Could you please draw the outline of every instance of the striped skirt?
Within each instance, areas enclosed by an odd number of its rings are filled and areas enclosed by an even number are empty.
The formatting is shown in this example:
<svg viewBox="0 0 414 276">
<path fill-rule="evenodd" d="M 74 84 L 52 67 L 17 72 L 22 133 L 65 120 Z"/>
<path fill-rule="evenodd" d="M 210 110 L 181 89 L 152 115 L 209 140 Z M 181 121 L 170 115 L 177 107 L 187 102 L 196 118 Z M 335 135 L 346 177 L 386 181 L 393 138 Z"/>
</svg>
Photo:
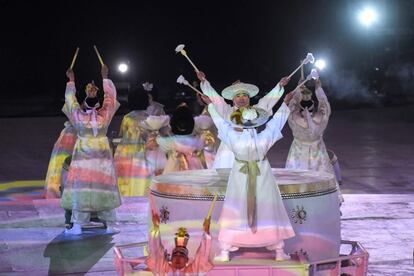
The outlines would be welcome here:
<svg viewBox="0 0 414 276">
<path fill-rule="evenodd" d="M 95 137 L 91 136 L 79 137 L 75 145 L 73 156 L 67 179 L 61 201 L 61 206 L 65 209 L 69 209 L 86 212 L 110 210 L 120 206 L 121 202 L 112 154 L 107 137 L 103 136 Z"/>
<path fill-rule="evenodd" d="M 148 194 L 147 190 L 151 182 L 151 178 L 153 174 L 153 170 L 152 166 L 146 157 L 146 151 L 143 144 L 136 142 L 128 143 L 124 141 L 118 145 L 115 154 L 115 158 L 116 170 L 118 178 L 118 184 L 120 192 L 122 196 L 143 196 Z"/>
<path fill-rule="evenodd" d="M 53 149 L 48 167 L 46 179 L 46 198 L 60 198 L 60 191 L 62 170 L 64 162 L 67 157 L 72 155 L 75 143 L 77 138 L 76 131 L 72 125 L 63 129 L 58 139 L 55 143 Z"/>
</svg>

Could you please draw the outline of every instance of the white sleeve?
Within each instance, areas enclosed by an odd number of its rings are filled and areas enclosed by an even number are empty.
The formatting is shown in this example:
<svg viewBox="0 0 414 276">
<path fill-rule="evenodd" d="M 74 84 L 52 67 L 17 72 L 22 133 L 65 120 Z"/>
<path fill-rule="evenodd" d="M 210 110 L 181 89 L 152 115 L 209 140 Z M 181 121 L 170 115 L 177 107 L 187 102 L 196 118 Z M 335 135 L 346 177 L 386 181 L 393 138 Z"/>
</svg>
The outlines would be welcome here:
<svg viewBox="0 0 414 276">
<path fill-rule="evenodd" d="M 301 93 L 298 88 L 294 93 L 292 98 L 289 103 L 289 105 L 288 105 L 291 112 L 295 111 L 299 106 L 301 99 Z"/>
<path fill-rule="evenodd" d="M 209 112 L 218 131 L 218 136 L 220 140 L 226 144 L 231 148 L 232 143 L 236 135 L 235 136 L 236 131 L 233 128 L 230 123 L 224 120 L 217 111 L 214 104 L 209 104 L 208 107 Z"/>
<path fill-rule="evenodd" d="M 214 105 L 216 110 L 220 115 L 221 117 L 226 118 L 227 114 L 229 114 L 232 112 L 232 108 L 230 105 L 225 102 L 224 98 L 220 96 L 210 84 L 207 80 L 201 82 L 200 87 L 203 93 L 207 96 L 208 96 Z"/>
<path fill-rule="evenodd" d="M 329 117 L 331 112 L 331 110 L 329 102 L 327 97 L 322 87 L 318 87 L 315 91 L 316 96 L 318 100 L 318 112 L 320 112 L 325 116 Z"/>
<path fill-rule="evenodd" d="M 266 141 L 266 151 L 269 150 L 272 145 L 277 141 L 283 137 L 281 131 L 286 123 L 290 113 L 290 111 L 288 107 L 284 102 L 273 117 L 267 124 L 265 130 L 258 134 L 259 139 L 262 141 Z"/>
<path fill-rule="evenodd" d="M 260 108 L 264 109 L 271 114 L 273 114 L 272 109 L 276 104 L 278 101 L 282 96 L 284 92 L 284 88 L 279 85 L 279 82 L 271 91 L 262 98 L 259 101 L 256 106 Z"/>
</svg>

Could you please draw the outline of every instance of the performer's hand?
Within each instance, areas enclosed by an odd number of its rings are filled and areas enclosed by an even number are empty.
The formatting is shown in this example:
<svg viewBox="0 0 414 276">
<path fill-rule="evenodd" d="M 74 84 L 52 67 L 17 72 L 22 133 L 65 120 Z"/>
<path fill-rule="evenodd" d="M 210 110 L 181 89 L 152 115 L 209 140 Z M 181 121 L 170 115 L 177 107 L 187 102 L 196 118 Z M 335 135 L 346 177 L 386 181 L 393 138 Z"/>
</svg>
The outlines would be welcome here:
<svg viewBox="0 0 414 276">
<path fill-rule="evenodd" d="M 156 136 L 154 137 L 150 137 L 145 145 L 145 149 L 150 150 L 155 150 L 158 146 L 158 144 L 156 140 Z"/>
<path fill-rule="evenodd" d="M 206 78 L 205 74 L 201 71 L 197 71 L 199 72 L 196 72 L 197 76 L 200 81 L 204 81 Z"/>
<path fill-rule="evenodd" d="M 72 69 L 68 69 L 66 72 L 66 76 L 68 77 L 69 81 L 74 82 L 75 78 L 74 73 Z"/>
<path fill-rule="evenodd" d="M 290 80 L 291 79 L 287 77 L 283 77 L 280 81 L 279 83 L 281 87 L 282 86 L 283 87 L 287 85 Z"/>
<path fill-rule="evenodd" d="M 206 219 L 208 218 L 204 219 L 203 225 L 203 229 L 205 233 L 210 234 L 210 223 L 211 219 Z"/>
<path fill-rule="evenodd" d="M 197 93 L 197 97 L 198 97 L 201 103 L 199 104 L 202 104 L 207 105 L 211 103 L 211 101 L 209 97 L 204 95 L 201 95 Z"/>
<path fill-rule="evenodd" d="M 101 69 L 101 75 L 103 79 L 107 79 L 108 77 L 108 73 L 109 71 L 108 67 L 104 64 Z"/>
<path fill-rule="evenodd" d="M 286 95 L 284 99 L 285 104 L 288 105 L 289 105 L 290 102 L 294 95 L 294 91 L 292 91 L 287 94 Z"/>
<path fill-rule="evenodd" d="M 86 94 L 88 98 L 96 98 L 97 96 L 97 92 L 99 91 L 95 89 L 91 89 L 87 91 L 86 90 Z"/>
<path fill-rule="evenodd" d="M 152 220 L 154 228 L 159 228 L 160 220 L 159 215 L 156 213 L 152 213 Z"/>
</svg>

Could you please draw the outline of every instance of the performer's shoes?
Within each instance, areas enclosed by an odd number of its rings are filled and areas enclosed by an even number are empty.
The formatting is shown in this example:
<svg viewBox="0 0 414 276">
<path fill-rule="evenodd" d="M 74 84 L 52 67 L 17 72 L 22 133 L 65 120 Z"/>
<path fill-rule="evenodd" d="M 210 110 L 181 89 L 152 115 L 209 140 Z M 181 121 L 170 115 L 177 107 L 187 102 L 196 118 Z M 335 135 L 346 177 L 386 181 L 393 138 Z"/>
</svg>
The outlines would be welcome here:
<svg viewBox="0 0 414 276">
<path fill-rule="evenodd" d="M 106 230 L 106 234 L 116 234 L 120 233 L 120 229 L 119 231 L 118 229 L 113 227 L 114 226 L 107 226 Z"/>
<path fill-rule="evenodd" d="M 73 223 L 65 223 L 65 228 L 67 229 L 71 229 L 73 227 Z"/>
<path fill-rule="evenodd" d="M 275 260 L 278 261 L 290 260 L 290 256 L 286 254 L 283 250 L 284 249 L 277 249 L 276 252 L 276 256 Z"/>
<path fill-rule="evenodd" d="M 82 233 L 82 229 L 80 224 L 76 223 L 74 223 L 72 227 L 73 228 L 67 229 L 66 229 L 64 233 L 67 235 L 81 235 Z"/>
<path fill-rule="evenodd" d="M 222 250 L 220 254 L 221 255 L 218 255 L 214 257 L 214 261 L 223 262 L 229 262 L 230 260 L 229 255 L 229 251 Z"/>
</svg>

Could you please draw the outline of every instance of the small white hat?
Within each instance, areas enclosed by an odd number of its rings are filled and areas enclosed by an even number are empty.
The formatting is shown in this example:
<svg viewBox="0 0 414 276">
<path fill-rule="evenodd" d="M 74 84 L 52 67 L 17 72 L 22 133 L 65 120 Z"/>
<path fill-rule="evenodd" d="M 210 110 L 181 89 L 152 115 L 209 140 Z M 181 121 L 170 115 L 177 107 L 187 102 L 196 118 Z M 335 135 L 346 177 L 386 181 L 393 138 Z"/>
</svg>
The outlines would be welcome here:
<svg viewBox="0 0 414 276">
<path fill-rule="evenodd" d="M 222 91 L 222 95 L 225 99 L 229 100 L 233 100 L 234 96 L 235 96 L 240 93 L 244 93 L 248 94 L 250 98 L 251 98 L 257 95 L 259 91 L 258 87 L 254 85 L 241 82 L 239 82 L 229 86 Z"/>
<path fill-rule="evenodd" d="M 149 92 L 152 91 L 153 87 L 153 83 L 147 82 L 143 83 L 142 84 L 142 85 L 145 91 Z"/>
</svg>

